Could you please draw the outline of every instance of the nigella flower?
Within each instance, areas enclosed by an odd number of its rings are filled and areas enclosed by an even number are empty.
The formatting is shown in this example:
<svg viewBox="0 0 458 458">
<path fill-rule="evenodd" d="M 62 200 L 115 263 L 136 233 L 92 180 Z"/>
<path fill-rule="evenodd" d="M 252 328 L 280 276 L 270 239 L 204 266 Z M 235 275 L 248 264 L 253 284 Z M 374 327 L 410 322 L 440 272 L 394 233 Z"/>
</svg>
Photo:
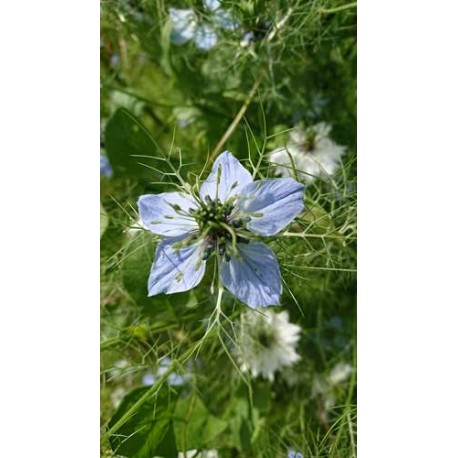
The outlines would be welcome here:
<svg viewBox="0 0 458 458">
<path fill-rule="evenodd" d="M 219 0 L 204 0 L 204 5 L 209 15 L 209 21 L 206 22 L 199 20 L 194 10 L 190 9 L 180 9 L 170 8 L 169 12 L 172 25 L 172 29 L 170 39 L 173 44 L 180 45 L 188 42 L 192 39 L 198 48 L 204 50 L 208 50 L 212 48 L 216 45 L 218 38 L 216 28 L 220 27 L 227 30 L 234 30 L 238 28 L 239 22 L 234 18 L 230 12 L 221 8 Z"/>
<path fill-rule="evenodd" d="M 290 323 L 287 310 L 277 314 L 270 309 L 262 313 L 251 311 L 244 313 L 241 318 L 239 343 L 240 347 L 238 358 L 241 363 L 242 372 L 250 371 L 253 377 L 261 376 L 273 381 L 275 372 L 280 369 L 291 366 L 301 358 L 295 349 L 300 338 L 301 327 Z"/>
<path fill-rule="evenodd" d="M 292 449 L 289 449 L 288 452 L 288 458 L 304 458 L 302 454 Z"/>
<path fill-rule="evenodd" d="M 103 155 L 100 155 L 100 173 L 108 178 L 112 176 L 113 170 L 112 172 L 112 167 L 107 156 Z"/>
<path fill-rule="evenodd" d="M 290 134 L 288 142 L 285 147 L 278 148 L 269 154 L 269 160 L 274 166 L 274 174 L 286 177 L 293 177 L 297 175 L 302 181 L 311 182 L 317 177 L 328 178 L 334 174 L 339 166 L 341 157 L 345 151 L 345 147 L 338 145 L 328 136 L 331 129 L 329 125 L 322 122 L 303 130 L 299 125 L 294 127 Z"/>
<path fill-rule="evenodd" d="M 141 196 L 137 202 L 142 223 L 151 232 L 165 237 L 158 245 L 148 284 L 149 296 L 187 291 L 200 283 L 204 275 L 206 263 L 210 256 L 216 256 L 220 281 L 236 297 L 251 307 L 278 305 L 282 289 L 279 265 L 275 256 L 268 246 L 255 240 L 254 236 L 274 236 L 290 223 L 303 209 L 303 185 L 290 178 L 254 181 L 251 175 L 231 153 L 226 151 L 217 158 L 210 174 L 196 193 L 189 185 L 188 192 L 176 192 Z"/>
</svg>

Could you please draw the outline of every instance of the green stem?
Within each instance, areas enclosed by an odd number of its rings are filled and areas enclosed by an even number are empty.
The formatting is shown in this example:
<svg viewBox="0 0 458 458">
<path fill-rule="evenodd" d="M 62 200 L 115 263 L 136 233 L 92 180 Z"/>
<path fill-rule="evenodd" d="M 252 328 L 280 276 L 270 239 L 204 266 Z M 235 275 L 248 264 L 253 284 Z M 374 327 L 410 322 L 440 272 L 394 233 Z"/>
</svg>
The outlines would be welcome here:
<svg viewBox="0 0 458 458">
<path fill-rule="evenodd" d="M 333 8 L 327 9 L 319 9 L 319 12 L 323 14 L 330 14 L 348 9 L 354 8 L 357 6 L 357 2 L 354 2 L 350 3 Z"/>
<path fill-rule="evenodd" d="M 244 103 L 240 109 L 236 116 L 223 135 L 211 153 L 206 165 L 210 165 L 216 157 L 226 142 L 230 137 L 233 133 L 237 126 L 240 122 L 249 106 L 262 80 L 261 76 L 254 84 Z"/>
<path fill-rule="evenodd" d="M 192 347 L 179 358 L 180 359 L 173 360 L 165 372 L 161 376 L 154 385 L 151 386 L 124 414 L 117 422 L 102 435 L 102 442 L 106 440 L 120 429 L 138 410 L 141 406 L 157 392 L 168 377 L 177 367 L 180 364 L 187 360 L 191 356 L 195 349 Z"/>
</svg>

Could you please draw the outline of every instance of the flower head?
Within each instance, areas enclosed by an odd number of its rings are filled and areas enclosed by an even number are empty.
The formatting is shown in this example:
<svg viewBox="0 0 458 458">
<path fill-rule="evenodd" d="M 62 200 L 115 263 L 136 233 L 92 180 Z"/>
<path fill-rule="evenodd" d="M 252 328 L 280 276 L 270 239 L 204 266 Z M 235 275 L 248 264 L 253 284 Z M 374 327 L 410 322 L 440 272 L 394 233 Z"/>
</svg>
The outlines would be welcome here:
<svg viewBox="0 0 458 458">
<path fill-rule="evenodd" d="M 288 142 L 285 147 L 278 148 L 269 154 L 269 160 L 274 166 L 274 174 L 285 177 L 298 175 L 302 181 L 311 182 L 317 177 L 328 178 L 335 173 L 340 164 L 340 159 L 345 151 L 345 147 L 338 145 L 330 139 L 329 135 L 331 127 L 324 123 L 319 123 L 306 129 L 301 128 L 299 125 L 295 126 L 291 132 Z"/>
<path fill-rule="evenodd" d="M 290 449 L 288 451 L 288 458 L 303 458 L 303 455 L 301 453 L 294 451 L 296 450 Z"/>
<path fill-rule="evenodd" d="M 142 223 L 150 232 L 164 236 L 158 246 L 148 283 L 149 296 L 187 291 L 200 283 L 204 275 L 207 260 L 212 256 L 216 257 L 222 284 L 236 297 L 251 307 L 278 305 L 282 289 L 280 271 L 275 255 L 266 245 L 254 240 L 254 236 L 274 236 L 290 223 L 303 209 L 303 185 L 290 178 L 254 181 L 251 175 L 230 152 L 226 151 L 218 157 L 209 176 L 201 186 L 199 192 L 186 191 L 141 196 L 137 202 Z"/>
<path fill-rule="evenodd" d="M 273 381 L 275 372 L 280 369 L 291 366 L 299 360 L 300 356 L 296 353 L 295 349 L 300 337 L 301 328 L 297 325 L 290 323 L 287 310 L 277 314 L 271 310 L 267 310 L 262 313 L 252 311 L 244 313 L 241 318 L 240 337 L 240 350 L 239 359 L 241 363 L 241 370 L 245 372 L 249 370 L 254 377 L 261 376 Z"/>
<path fill-rule="evenodd" d="M 204 4 L 209 16 L 209 21 L 200 21 L 193 9 L 180 9 L 170 8 L 169 12 L 172 28 L 170 39 L 173 44 L 180 45 L 193 40 L 196 46 L 202 50 L 208 50 L 212 48 L 216 45 L 218 39 L 217 30 L 218 27 L 228 30 L 234 30 L 238 28 L 239 23 L 228 10 L 222 9 L 219 0 L 205 0 Z"/>
</svg>

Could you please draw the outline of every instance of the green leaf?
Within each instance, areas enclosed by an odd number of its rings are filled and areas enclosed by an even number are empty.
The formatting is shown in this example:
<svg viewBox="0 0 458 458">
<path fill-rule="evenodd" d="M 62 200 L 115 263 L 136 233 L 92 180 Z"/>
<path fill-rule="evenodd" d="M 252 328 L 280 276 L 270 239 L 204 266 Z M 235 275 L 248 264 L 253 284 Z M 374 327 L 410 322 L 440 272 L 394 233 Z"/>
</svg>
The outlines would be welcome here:
<svg viewBox="0 0 458 458">
<path fill-rule="evenodd" d="M 200 398 L 194 393 L 189 396 L 178 401 L 176 407 L 174 418 L 174 430 L 179 450 L 200 449 L 207 447 L 213 440 L 227 428 L 228 423 L 210 414 Z"/>
<path fill-rule="evenodd" d="M 271 406 L 271 390 L 269 386 L 270 385 L 258 383 L 253 390 L 253 406 L 260 414 L 265 415 L 269 413 Z"/>
<path fill-rule="evenodd" d="M 123 108 L 119 108 L 110 119 L 106 127 L 105 134 L 105 141 L 107 154 L 116 176 L 127 176 L 152 180 L 158 177 L 158 172 L 156 172 L 149 167 L 160 168 L 162 164 L 158 160 L 153 158 L 157 153 L 157 148 L 156 144 L 144 126 L 130 112 Z"/>
<path fill-rule="evenodd" d="M 178 293 L 170 296 L 168 300 L 171 305 L 176 309 L 193 309 L 197 307 L 199 302 L 197 297 L 194 291 L 190 290 L 182 293 Z"/>
<path fill-rule="evenodd" d="M 243 390 L 238 390 L 242 392 L 238 396 L 233 398 L 224 416 L 229 425 L 230 433 L 230 444 L 235 447 L 240 451 L 243 451 L 248 454 L 251 453 L 251 443 L 250 441 L 252 430 L 251 424 L 249 420 L 249 404 Z"/>
<path fill-rule="evenodd" d="M 100 238 L 102 237 L 104 233 L 107 228 L 109 223 L 109 219 L 108 215 L 105 210 L 102 204 L 100 204 Z"/>
<path fill-rule="evenodd" d="M 165 386 L 150 399 L 143 403 L 133 416 L 116 431 L 109 439 L 111 447 L 116 454 L 130 458 L 150 458 L 161 452 L 161 456 L 176 456 L 176 448 L 172 425 L 172 415 L 176 404 L 177 396 L 176 392 L 170 390 Z M 142 395 L 151 388 L 147 387 L 134 390 L 126 396 L 108 424 L 109 428 L 113 426 Z M 163 454 L 165 449 L 167 453 Z"/>
<path fill-rule="evenodd" d="M 312 203 L 311 205 L 306 205 L 306 209 L 303 216 L 300 218 L 305 222 L 310 224 L 310 228 L 313 232 L 318 233 L 327 233 L 332 232 L 335 228 L 331 217 L 328 212 L 316 203 Z"/>
</svg>

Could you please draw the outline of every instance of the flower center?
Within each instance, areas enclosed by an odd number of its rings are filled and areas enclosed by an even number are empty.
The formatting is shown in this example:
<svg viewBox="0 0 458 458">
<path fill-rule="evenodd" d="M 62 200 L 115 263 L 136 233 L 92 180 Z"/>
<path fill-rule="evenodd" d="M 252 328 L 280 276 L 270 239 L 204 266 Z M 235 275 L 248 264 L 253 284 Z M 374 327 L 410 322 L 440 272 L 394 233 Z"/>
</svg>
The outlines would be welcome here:
<svg viewBox="0 0 458 458">
<path fill-rule="evenodd" d="M 307 129 L 305 137 L 306 137 L 304 142 L 303 145 L 302 145 L 306 152 L 310 152 L 314 150 L 315 149 L 316 139 L 317 134 L 314 130 L 310 129 Z"/>
<path fill-rule="evenodd" d="M 275 344 L 276 340 L 276 335 L 273 329 L 261 328 L 258 333 L 258 341 L 261 346 L 265 348 L 269 348 L 271 347 Z"/>
<path fill-rule="evenodd" d="M 249 242 L 236 233 L 237 229 L 243 228 L 245 224 L 249 221 L 248 217 L 238 219 L 232 217 L 235 198 L 228 199 L 226 202 L 222 203 L 219 199 L 213 200 L 207 195 L 205 200 L 198 209 L 193 210 L 191 214 L 195 219 L 199 226 L 199 231 L 205 238 L 207 245 L 202 258 L 204 260 L 208 259 L 213 252 L 217 249 L 219 254 L 229 261 L 231 255 L 236 254 L 236 244 Z"/>
<path fill-rule="evenodd" d="M 193 215 L 199 226 L 200 232 L 217 232 L 222 229 L 224 229 L 224 225 L 228 224 L 228 218 L 234 208 L 232 201 L 228 201 L 222 204 L 218 198 L 216 201 L 211 199 L 208 195 L 205 198 L 205 203 L 193 212 Z"/>
</svg>

